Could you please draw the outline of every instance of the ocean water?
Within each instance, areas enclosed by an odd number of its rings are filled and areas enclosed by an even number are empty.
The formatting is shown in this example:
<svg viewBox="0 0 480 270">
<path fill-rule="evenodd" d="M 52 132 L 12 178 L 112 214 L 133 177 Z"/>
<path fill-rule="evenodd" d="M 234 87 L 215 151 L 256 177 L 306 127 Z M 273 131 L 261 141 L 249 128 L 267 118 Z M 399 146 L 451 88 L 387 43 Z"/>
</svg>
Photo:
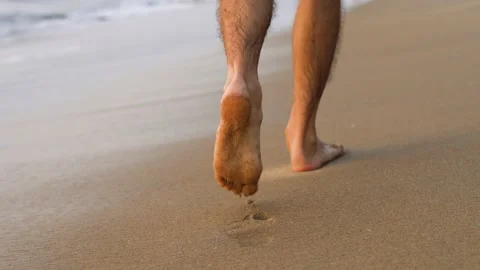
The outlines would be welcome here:
<svg viewBox="0 0 480 270">
<path fill-rule="evenodd" d="M 134 16 L 144 15 L 160 11 L 163 11 L 186 8 L 191 8 L 195 3 L 206 2 L 199 0 L 102 0 L 71 0 L 67 1 L 59 0 L 0 0 L 0 38 L 10 38 L 37 30 L 54 27 L 65 27 L 72 26 L 76 24 L 87 24 L 106 21 L 118 18 L 126 18 Z"/>
</svg>

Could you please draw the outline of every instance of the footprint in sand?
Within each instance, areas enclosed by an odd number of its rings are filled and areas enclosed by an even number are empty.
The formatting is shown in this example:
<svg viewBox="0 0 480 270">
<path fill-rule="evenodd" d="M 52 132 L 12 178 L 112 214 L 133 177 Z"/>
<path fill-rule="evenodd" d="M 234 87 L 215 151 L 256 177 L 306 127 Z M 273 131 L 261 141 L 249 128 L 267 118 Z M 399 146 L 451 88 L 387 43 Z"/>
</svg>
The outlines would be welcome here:
<svg viewBox="0 0 480 270">
<path fill-rule="evenodd" d="M 267 221 L 271 219 L 266 216 L 266 215 L 260 212 L 256 213 L 250 214 L 246 216 L 245 216 L 243 220 L 247 220 L 260 221 Z"/>
<path fill-rule="evenodd" d="M 270 230 L 273 219 L 267 216 L 266 214 L 259 211 L 254 211 L 248 214 L 242 219 L 234 222 L 227 227 L 225 232 L 227 236 L 231 239 L 235 240 L 240 246 L 250 246 L 265 245 L 273 241 L 273 238 L 270 232 Z M 253 200 L 251 203 L 249 200 L 248 204 L 253 204 Z"/>
</svg>

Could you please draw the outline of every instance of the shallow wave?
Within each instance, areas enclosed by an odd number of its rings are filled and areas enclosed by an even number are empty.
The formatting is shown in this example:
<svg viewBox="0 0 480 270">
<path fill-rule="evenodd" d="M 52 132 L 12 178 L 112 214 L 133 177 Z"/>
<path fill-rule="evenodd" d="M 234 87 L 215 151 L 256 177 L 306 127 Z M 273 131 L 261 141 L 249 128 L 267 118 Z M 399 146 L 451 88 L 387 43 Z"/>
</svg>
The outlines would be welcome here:
<svg viewBox="0 0 480 270">
<path fill-rule="evenodd" d="M 0 37 L 5 36 L 9 36 L 23 33 L 27 31 L 30 27 L 35 27 L 46 26 L 46 24 L 53 24 L 67 20 L 69 19 L 69 15 L 64 13 L 55 13 L 33 14 L 16 12 L 14 13 L 0 15 Z"/>
<path fill-rule="evenodd" d="M 43 6 L 38 4 L 32 7 L 28 4 L 26 9 L 22 4 L 18 2 L 0 10 L 0 38 L 9 37 L 24 34 L 33 29 L 38 29 L 71 24 L 100 22 L 118 18 L 123 18 L 133 16 L 143 15 L 164 10 L 191 8 L 194 4 L 205 1 L 191 0 L 187 1 L 173 0 L 116 0 L 112 1 L 103 1 L 97 6 L 90 6 L 77 9 L 65 8 L 59 11 L 52 2 Z M 56 11 L 49 11 L 57 9 Z"/>
</svg>

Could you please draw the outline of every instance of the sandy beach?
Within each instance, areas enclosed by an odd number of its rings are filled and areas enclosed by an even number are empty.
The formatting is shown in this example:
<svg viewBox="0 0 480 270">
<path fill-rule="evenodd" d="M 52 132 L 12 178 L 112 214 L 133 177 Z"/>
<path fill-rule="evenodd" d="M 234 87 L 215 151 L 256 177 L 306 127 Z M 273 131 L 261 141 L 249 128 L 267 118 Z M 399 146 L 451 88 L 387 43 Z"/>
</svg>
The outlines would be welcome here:
<svg viewBox="0 0 480 270">
<path fill-rule="evenodd" d="M 152 62 L 147 69 L 129 70 L 125 62 L 115 79 L 106 79 L 87 91 L 103 91 L 94 99 L 72 98 L 68 113 L 61 113 L 68 105 L 34 117 L 25 113 L 9 120 L 0 147 L 0 269 L 365 269 L 480 269 L 480 80 L 478 73 L 480 38 L 478 34 L 480 3 L 474 0 L 376 0 L 347 14 L 336 68 L 321 104 L 317 121 L 320 135 L 325 141 L 343 143 L 348 151 L 344 157 L 315 172 L 297 174 L 290 172 L 284 138 L 292 97 L 290 32 L 270 34 L 261 59 L 260 70 L 264 93 L 264 119 L 262 127 L 262 156 L 265 169 L 252 204 L 221 189 L 213 178 L 212 161 L 214 131 L 219 119 L 219 100 L 225 77 L 225 62 L 220 48 L 181 62 L 174 60 L 157 68 Z M 159 88 L 187 91 L 188 96 L 181 98 L 160 94 Z M 169 142 L 159 144 L 159 137 Z"/>
</svg>

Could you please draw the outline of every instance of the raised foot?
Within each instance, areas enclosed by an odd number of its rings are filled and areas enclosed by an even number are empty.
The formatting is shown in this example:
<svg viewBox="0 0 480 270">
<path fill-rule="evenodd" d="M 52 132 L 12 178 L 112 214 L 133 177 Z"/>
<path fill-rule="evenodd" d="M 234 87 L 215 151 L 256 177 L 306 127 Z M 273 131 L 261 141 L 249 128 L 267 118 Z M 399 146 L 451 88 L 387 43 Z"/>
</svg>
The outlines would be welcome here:
<svg viewBox="0 0 480 270">
<path fill-rule="evenodd" d="M 220 185 L 238 195 L 250 196 L 257 192 L 258 186 L 258 181 L 263 170 L 260 152 L 260 125 L 261 119 L 247 96 L 241 91 L 231 91 L 225 93 L 221 103 L 221 119 L 217 130 L 213 164 L 215 172 L 215 177 Z"/>
<path fill-rule="evenodd" d="M 310 157 L 306 157 L 303 155 L 292 156 L 291 165 L 292 171 L 297 172 L 302 172 L 315 170 L 319 169 L 328 163 L 338 158 L 344 154 L 344 149 L 342 145 L 336 144 L 326 144 L 318 140 L 317 145 L 316 144 L 317 150 Z"/>
</svg>

